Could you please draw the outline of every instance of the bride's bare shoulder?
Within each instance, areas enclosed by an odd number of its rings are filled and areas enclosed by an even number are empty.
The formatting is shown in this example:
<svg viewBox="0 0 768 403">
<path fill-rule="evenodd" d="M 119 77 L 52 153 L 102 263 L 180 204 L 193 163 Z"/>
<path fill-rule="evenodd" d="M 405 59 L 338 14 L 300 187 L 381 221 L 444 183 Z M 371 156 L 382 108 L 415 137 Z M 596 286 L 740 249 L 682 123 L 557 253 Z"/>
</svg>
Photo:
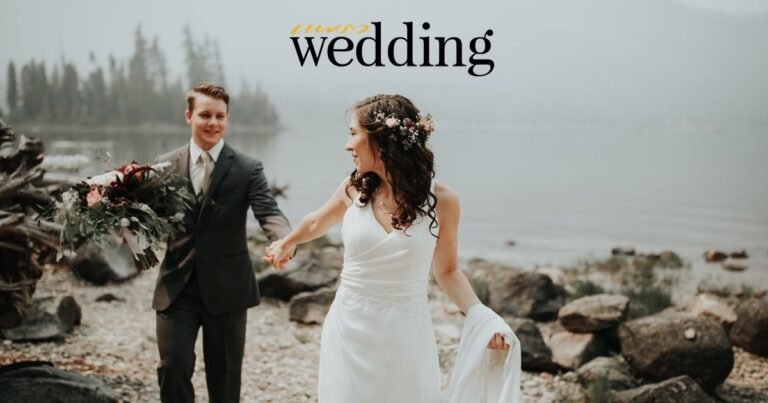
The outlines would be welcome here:
<svg viewBox="0 0 768 403">
<path fill-rule="evenodd" d="M 435 182 L 435 187 L 434 191 L 437 201 L 436 210 L 446 213 L 457 212 L 459 207 L 459 198 L 457 192 L 449 186 L 440 182 Z"/>
<path fill-rule="evenodd" d="M 339 199 L 343 200 L 348 207 L 358 196 L 358 192 L 355 187 L 351 183 L 351 179 L 347 176 L 340 184 L 337 189 L 336 194 Z"/>
</svg>

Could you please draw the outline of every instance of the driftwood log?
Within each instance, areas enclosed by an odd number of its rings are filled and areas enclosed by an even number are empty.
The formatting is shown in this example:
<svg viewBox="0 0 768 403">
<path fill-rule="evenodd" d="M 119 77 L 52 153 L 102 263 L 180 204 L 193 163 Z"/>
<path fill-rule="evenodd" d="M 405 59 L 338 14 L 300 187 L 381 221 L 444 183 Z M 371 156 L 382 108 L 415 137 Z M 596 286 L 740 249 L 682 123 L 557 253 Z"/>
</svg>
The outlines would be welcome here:
<svg viewBox="0 0 768 403">
<path fill-rule="evenodd" d="M 21 136 L 18 142 L 11 128 L 0 119 L 0 329 L 12 328 L 20 324 L 27 311 L 38 280 L 42 276 L 44 263 L 53 261 L 58 247 L 58 240 L 55 234 L 53 225 L 40 219 L 39 214 L 51 205 L 52 199 L 46 189 L 35 187 L 34 183 L 39 182 L 45 173 L 39 166 L 43 159 L 44 148 L 41 141 Z"/>
</svg>

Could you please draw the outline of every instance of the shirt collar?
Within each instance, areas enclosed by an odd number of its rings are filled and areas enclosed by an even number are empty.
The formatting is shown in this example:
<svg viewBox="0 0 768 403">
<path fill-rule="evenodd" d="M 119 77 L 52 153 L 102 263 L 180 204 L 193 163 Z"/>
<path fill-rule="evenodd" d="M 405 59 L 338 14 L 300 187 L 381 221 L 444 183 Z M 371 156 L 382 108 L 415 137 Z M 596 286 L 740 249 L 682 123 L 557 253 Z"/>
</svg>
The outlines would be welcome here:
<svg viewBox="0 0 768 403">
<path fill-rule="evenodd" d="M 199 157 L 204 151 L 196 144 L 192 138 L 190 138 L 190 161 L 193 165 L 197 161 Z M 217 161 L 222 150 L 224 145 L 224 141 L 222 137 L 208 152 L 212 159 L 214 163 Z"/>
</svg>

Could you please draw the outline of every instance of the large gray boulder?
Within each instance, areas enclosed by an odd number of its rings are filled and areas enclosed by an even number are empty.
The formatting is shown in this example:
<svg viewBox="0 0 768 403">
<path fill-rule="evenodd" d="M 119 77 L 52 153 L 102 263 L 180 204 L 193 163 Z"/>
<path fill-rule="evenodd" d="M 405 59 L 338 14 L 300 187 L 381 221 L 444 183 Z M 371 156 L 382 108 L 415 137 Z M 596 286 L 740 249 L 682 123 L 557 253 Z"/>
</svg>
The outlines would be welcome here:
<svg viewBox="0 0 768 403">
<path fill-rule="evenodd" d="M 336 268 L 322 264 L 319 260 L 313 258 L 303 261 L 294 263 L 293 267 L 282 271 L 276 271 L 270 270 L 263 274 L 258 276 L 259 289 L 262 296 L 288 301 L 295 295 L 304 292 L 311 291 L 330 286 L 336 282 L 338 278 L 339 272 Z"/>
<path fill-rule="evenodd" d="M 56 403 L 117 403 L 118 399 L 112 390 L 97 379 L 86 377 L 76 373 L 65 371 L 52 367 L 49 363 L 35 362 L 9 364 L 8 366 L 0 367 L 0 402 L 9 403 L 31 403 L 35 402 Z"/>
<path fill-rule="evenodd" d="M 768 357 L 768 302 L 761 299 L 754 298 L 743 302 L 736 310 L 737 318 L 730 331 L 730 340 L 736 345 L 750 352 L 764 357 Z"/>
<path fill-rule="evenodd" d="M 514 268 L 490 264 L 483 262 L 470 269 L 469 277 L 476 291 L 488 306 L 501 315 L 517 317 L 527 317 L 536 320 L 549 320 L 555 318 L 564 301 L 562 290 L 555 286 L 549 277 L 540 273 L 525 272 Z"/>
<path fill-rule="evenodd" d="M 33 299 L 27 315 L 19 326 L 1 331 L 6 339 L 17 341 L 45 341 L 62 339 L 69 335 L 75 326 L 80 324 L 82 315 L 80 307 L 72 296 L 64 296 L 56 297 L 51 296 Z"/>
<path fill-rule="evenodd" d="M 715 320 L 700 318 L 689 312 L 666 312 L 626 322 L 619 329 L 619 337 L 623 354 L 639 376 L 654 381 L 659 381 L 681 375 L 688 375 L 706 390 L 713 390 L 727 378 L 734 364 L 734 356 L 730 342 L 722 326 Z"/>
<path fill-rule="evenodd" d="M 558 365 L 567 369 L 576 369 L 597 357 L 607 355 L 609 351 L 608 345 L 604 339 L 600 334 L 590 333 L 575 333 L 564 330 L 552 334 L 546 342 L 552 352 L 552 360 Z"/>
<path fill-rule="evenodd" d="M 554 372 L 558 370 L 559 366 L 552 361 L 552 353 L 550 349 L 546 344 L 535 322 L 531 319 L 515 318 L 505 318 L 508 324 L 524 347 L 521 353 L 521 366 L 523 370 L 537 372 L 541 371 Z"/>
<path fill-rule="evenodd" d="M 102 246 L 98 246 L 92 243 L 87 243 L 78 250 L 76 256 L 72 259 L 70 263 L 75 274 L 80 278 L 96 285 L 103 285 L 109 282 L 122 282 L 134 277 L 138 274 L 130 249 L 125 244 L 115 245 L 107 244 Z"/>
<path fill-rule="evenodd" d="M 578 333 L 591 333 L 617 327 L 626 317 L 629 305 L 629 298 L 622 295 L 599 294 L 583 297 L 575 300 L 567 304 L 560 309 L 558 315 L 559 320 L 563 326 L 570 331 Z"/>
<path fill-rule="evenodd" d="M 308 324 L 322 324 L 326 315 L 327 314 L 334 299 L 336 293 L 336 289 L 322 289 L 317 291 L 305 292 L 295 295 L 291 300 L 289 304 L 289 310 L 290 320 L 301 323 Z"/>
<path fill-rule="evenodd" d="M 715 320 L 721 323 L 728 328 L 736 321 L 737 317 L 736 312 L 717 296 L 710 294 L 703 293 L 695 296 L 690 305 L 690 310 L 698 316 L 710 318 Z"/>
<path fill-rule="evenodd" d="M 627 364 L 613 357 L 598 357 L 578 368 L 577 374 L 583 384 L 588 385 L 603 380 L 611 390 L 625 390 L 637 386 L 632 376 L 630 369 Z"/>
<path fill-rule="evenodd" d="M 679 376 L 659 383 L 645 385 L 640 387 L 616 393 L 613 397 L 612 402 L 619 403 L 659 403 L 663 402 L 674 403 L 715 403 L 716 401 L 711 397 L 691 378 L 687 376 Z"/>
</svg>

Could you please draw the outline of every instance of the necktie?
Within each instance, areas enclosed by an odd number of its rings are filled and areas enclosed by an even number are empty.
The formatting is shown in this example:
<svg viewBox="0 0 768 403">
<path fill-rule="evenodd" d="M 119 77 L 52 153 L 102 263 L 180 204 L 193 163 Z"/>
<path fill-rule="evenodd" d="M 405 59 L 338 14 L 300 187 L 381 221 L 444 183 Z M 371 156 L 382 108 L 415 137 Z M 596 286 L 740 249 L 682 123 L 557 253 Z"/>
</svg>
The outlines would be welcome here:
<svg viewBox="0 0 768 403">
<path fill-rule="evenodd" d="M 207 192 L 210 184 L 210 180 L 211 174 L 213 170 L 213 162 L 211 157 L 208 152 L 203 152 L 198 159 L 198 163 L 201 164 L 202 177 L 198 176 L 198 187 L 199 196 L 201 196 Z"/>
</svg>

